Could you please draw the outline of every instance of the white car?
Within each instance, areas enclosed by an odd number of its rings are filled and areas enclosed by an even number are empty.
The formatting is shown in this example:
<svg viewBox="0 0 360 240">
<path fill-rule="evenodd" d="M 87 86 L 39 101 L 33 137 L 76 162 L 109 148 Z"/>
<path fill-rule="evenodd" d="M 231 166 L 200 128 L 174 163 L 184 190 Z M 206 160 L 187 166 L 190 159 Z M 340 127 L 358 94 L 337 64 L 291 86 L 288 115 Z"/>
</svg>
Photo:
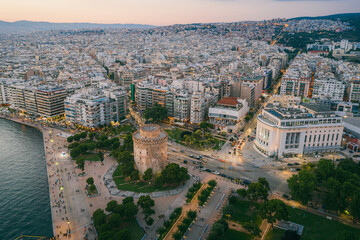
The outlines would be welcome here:
<svg viewBox="0 0 360 240">
<path fill-rule="evenodd" d="M 213 171 L 214 174 L 218 175 L 221 174 L 217 171 Z"/>
</svg>

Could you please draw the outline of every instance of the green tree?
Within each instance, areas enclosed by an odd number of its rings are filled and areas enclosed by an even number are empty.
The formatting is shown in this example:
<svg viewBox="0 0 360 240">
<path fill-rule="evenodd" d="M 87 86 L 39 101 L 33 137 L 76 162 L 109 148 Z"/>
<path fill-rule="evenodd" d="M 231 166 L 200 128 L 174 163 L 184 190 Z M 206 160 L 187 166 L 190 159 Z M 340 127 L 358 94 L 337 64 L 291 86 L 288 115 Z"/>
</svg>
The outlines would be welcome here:
<svg viewBox="0 0 360 240">
<path fill-rule="evenodd" d="M 109 225 L 113 228 L 118 228 L 120 225 L 122 221 L 122 219 L 121 215 L 114 213 L 112 213 L 109 218 Z"/>
<path fill-rule="evenodd" d="M 107 205 L 106 209 L 105 209 L 106 211 L 115 213 L 117 209 L 118 205 L 117 201 L 115 200 L 113 200 L 107 203 Z"/>
<path fill-rule="evenodd" d="M 89 139 L 94 139 L 96 135 L 96 133 L 94 132 L 92 132 L 88 134 Z"/>
<path fill-rule="evenodd" d="M 92 183 L 89 187 L 89 190 L 92 192 L 96 191 L 96 186 L 93 184 Z"/>
<path fill-rule="evenodd" d="M 136 206 L 134 202 L 131 202 L 124 204 L 124 210 L 125 208 L 124 213 L 125 217 L 129 219 L 133 217 L 138 213 L 138 209 L 137 204 Z"/>
<path fill-rule="evenodd" d="M 312 194 L 315 189 L 317 185 L 317 180 L 315 174 L 311 171 L 305 170 L 301 170 L 298 175 L 293 175 L 292 177 L 287 180 L 291 195 L 293 196 L 293 198 L 299 201 L 304 204 L 307 204 L 311 199 L 312 201 Z"/>
<path fill-rule="evenodd" d="M 145 223 L 149 226 L 150 226 L 154 223 L 154 219 L 149 216 L 145 218 Z"/>
<path fill-rule="evenodd" d="M 229 204 L 230 205 L 226 205 L 223 209 L 223 213 L 224 215 L 228 215 L 232 216 L 234 214 L 235 210 L 234 206 Z"/>
<path fill-rule="evenodd" d="M 326 180 L 325 185 L 325 193 L 323 198 L 323 202 L 326 207 L 326 208 L 336 210 L 342 211 L 345 210 L 346 204 L 345 206 L 346 202 L 342 191 L 342 184 L 336 179 L 332 177 L 331 177 Z"/>
<path fill-rule="evenodd" d="M 166 117 L 167 119 L 167 110 L 166 108 L 161 106 L 160 104 L 156 103 L 155 103 L 152 108 L 149 108 L 145 110 L 144 115 L 143 115 L 146 120 L 152 119 L 153 122 L 157 122 L 165 119 Z"/>
<path fill-rule="evenodd" d="M 94 180 L 93 177 L 90 177 L 89 179 L 88 177 L 86 181 L 88 185 L 90 185 L 94 184 Z"/>
<path fill-rule="evenodd" d="M 131 240 L 131 234 L 129 230 L 127 229 L 123 229 L 119 231 L 115 234 L 115 240 Z"/>
<path fill-rule="evenodd" d="M 350 200 L 349 208 L 350 212 L 354 218 L 355 219 L 360 220 L 360 188 L 358 188 L 352 195 L 351 202 Z"/>
<path fill-rule="evenodd" d="M 69 143 L 73 142 L 74 138 L 73 136 L 69 136 L 67 139 L 68 144 Z"/>
<path fill-rule="evenodd" d="M 149 181 L 151 180 L 153 176 L 153 172 L 152 168 L 148 168 L 144 173 L 143 178 L 145 181 Z"/>
<path fill-rule="evenodd" d="M 328 180 L 330 177 L 334 175 L 335 171 L 335 167 L 334 163 L 330 160 L 326 159 L 321 159 L 318 163 L 315 172 L 320 182 L 324 182 Z"/>
<path fill-rule="evenodd" d="M 237 197 L 235 196 L 230 196 L 229 199 L 229 204 L 230 204 L 234 205 L 237 201 Z"/>
<path fill-rule="evenodd" d="M 97 209 L 93 214 L 93 219 L 95 227 L 97 227 L 105 223 L 106 223 L 106 216 L 103 210 L 101 209 Z"/>
<path fill-rule="evenodd" d="M 104 160 L 104 156 L 103 152 L 98 152 L 97 155 L 101 162 L 105 161 Z"/>
<path fill-rule="evenodd" d="M 266 201 L 260 205 L 259 209 L 259 213 L 262 218 L 267 220 L 271 225 L 273 228 L 273 224 L 278 220 L 287 220 L 289 219 L 289 215 L 288 210 L 286 206 L 281 200 L 276 199 L 273 199 Z"/>
<path fill-rule="evenodd" d="M 136 181 L 140 179 L 139 175 L 139 171 L 137 170 L 133 170 L 130 177 L 132 181 Z"/>
<path fill-rule="evenodd" d="M 212 187 L 215 187 L 217 184 L 216 180 L 212 179 L 213 180 L 208 181 L 208 185 Z"/>
<path fill-rule="evenodd" d="M 81 157 L 76 160 L 76 164 L 78 165 L 79 169 L 82 169 L 80 170 L 84 171 L 85 163 L 85 162 L 84 158 Z"/>
<path fill-rule="evenodd" d="M 159 177 L 156 178 L 155 183 L 158 186 L 169 185 L 173 185 L 173 186 L 182 184 L 190 178 L 189 176 L 186 168 L 182 167 L 175 163 L 169 163 L 161 173 Z"/>
<path fill-rule="evenodd" d="M 142 197 L 141 195 L 137 203 L 137 204 L 143 208 L 143 209 L 146 208 L 150 208 L 155 206 L 155 203 L 153 199 L 151 199 L 149 195 L 143 195 Z"/>
<path fill-rule="evenodd" d="M 239 196 L 244 199 L 245 197 L 246 199 L 247 193 L 246 189 L 240 188 L 242 189 L 237 189 L 236 191 Z"/>
<path fill-rule="evenodd" d="M 87 136 L 87 132 L 82 132 L 79 134 L 80 138 L 85 139 Z"/>
</svg>

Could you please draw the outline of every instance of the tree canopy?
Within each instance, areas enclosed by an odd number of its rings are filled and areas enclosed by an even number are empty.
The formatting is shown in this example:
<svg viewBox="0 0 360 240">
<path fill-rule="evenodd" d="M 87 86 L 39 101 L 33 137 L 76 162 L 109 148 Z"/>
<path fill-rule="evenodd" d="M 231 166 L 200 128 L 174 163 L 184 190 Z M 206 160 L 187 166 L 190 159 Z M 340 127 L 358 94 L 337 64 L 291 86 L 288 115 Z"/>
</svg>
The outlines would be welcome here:
<svg viewBox="0 0 360 240">
<path fill-rule="evenodd" d="M 155 103 L 152 108 L 150 108 L 146 109 L 143 115 L 146 120 L 152 119 L 153 122 L 157 122 L 166 119 L 168 115 L 167 114 L 167 110 L 166 108 L 161 106 L 160 104 L 156 103 Z"/>
</svg>

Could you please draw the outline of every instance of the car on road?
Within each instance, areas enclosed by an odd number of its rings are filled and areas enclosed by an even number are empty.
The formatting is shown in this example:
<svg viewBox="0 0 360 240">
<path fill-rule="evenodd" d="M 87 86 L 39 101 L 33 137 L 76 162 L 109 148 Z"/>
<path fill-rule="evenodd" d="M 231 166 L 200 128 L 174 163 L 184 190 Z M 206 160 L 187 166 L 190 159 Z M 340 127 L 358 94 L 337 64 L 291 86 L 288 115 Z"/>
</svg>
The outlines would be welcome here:
<svg viewBox="0 0 360 240">
<path fill-rule="evenodd" d="M 221 174 L 217 171 L 213 171 L 214 174 L 218 175 Z"/>
<path fill-rule="evenodd" d="M 194 156 L 193 155 L 189 155 L 189 157 L 194 158 Z"/>
<path fill-rule="evenodd" d="M 295 162 L 294 165 L 301 165 L 297 162 Z"/>
<path fill-rule="evenodd" d="M 293 166 L 293 164 L 292 163 L 288 163 L 287 166 Z"/>
<path fill-rule="evenodd" d="M 184 160 L 183 163 L 186 164 L 189 162 L 186 160 Z"/>
<path fill-rule="evenodd" d="M 349 152 L 350 153 L 352 153 L 350 154 L 354 153 L 351 149 Z"/>
</svg>

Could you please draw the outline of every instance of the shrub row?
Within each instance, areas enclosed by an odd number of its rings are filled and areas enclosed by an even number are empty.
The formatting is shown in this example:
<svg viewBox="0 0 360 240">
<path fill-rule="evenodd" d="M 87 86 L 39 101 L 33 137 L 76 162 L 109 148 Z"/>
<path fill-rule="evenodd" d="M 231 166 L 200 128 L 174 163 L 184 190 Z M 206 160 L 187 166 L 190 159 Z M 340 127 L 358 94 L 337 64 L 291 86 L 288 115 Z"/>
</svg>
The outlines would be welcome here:
<svg viewBox="0 0 360 240">
<path fill-rule="evenodd" d="M 187 197 L 186 203 L 190 203 L 193 198 L 199 190 L 201 188 L 202 184 L 201 182 L 197 182 L 199 183 L 194 183 L 193 186 L 188 189 L 188 194 L 187 192 L 186 199 Z"/>
<path fill-rule="evenodd" d="M 173 225 L 177 220 L 180 216 L 182 212 L 182 208 L 180 207 L 179 207 L 175 209 L 174 210 L 171 214 L 168 220 L 164 222 L 163 226 L 157 229 L 157 233 L 160 235 L 158 239 L 163 239 L 166 235 Z"/>
</svg>

